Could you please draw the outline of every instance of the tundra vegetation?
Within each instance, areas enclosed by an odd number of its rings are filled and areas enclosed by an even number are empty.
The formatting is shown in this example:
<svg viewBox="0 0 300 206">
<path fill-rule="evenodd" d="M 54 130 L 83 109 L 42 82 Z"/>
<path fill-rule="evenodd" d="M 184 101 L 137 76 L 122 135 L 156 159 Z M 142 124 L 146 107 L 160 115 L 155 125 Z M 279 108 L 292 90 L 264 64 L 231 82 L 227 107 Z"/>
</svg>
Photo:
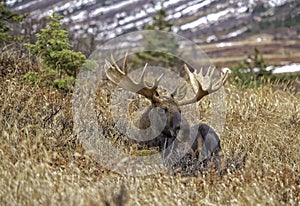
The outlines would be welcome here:
<svg viewBox="0 0 300 206">
<path fill-rule="evenodd" d="M 238 160 L 242 157 L 247 157 L 244 165 L 238 168 L 235 161 L 223 164 L 222 173 L 211 165 L 204 171 L 198 171 L 191 165 L 171 170 L 162 171 L 156 174 L 142 177 L 133 177 L 121 175 L 108 170 L 99 162 L 95 161 L 85 150 L 78 138 L 73 132 L 73 119 L 71 105 L 72 94 L 50 83 L 43 84 L 44 80 L 34 81 L 34 78 L 41 78 L 41 71 L 49 66 L 37 59 L 33 60 L 30 55 L 9 46 L 1 48 L 0 59 L 0 176 L 0 203 L 6 205 L 163 205 L 299 205 L 300 199 L 300 111 L 299 76 L 292 82 L 274 82 L 266 81 L 255 87 L 242 87 L 229 81 L 224 86 L 227 97 L 226 116 L 224 130 L 220 137 L 224 160 Z M 96 108 L 100 124 L 103 120 L 107 125 L 106 135 L 113 140 L 116 146 L 122 148 L 126 151 L 127 144 L 110 123 L 112 119 L 108 105 L 111 95 L 109 82 L 103 82 L 97 89 Z M 198 104 L 202 122 L 208 121 L 212 107 L 208 98 L 204 97 Z M 133 146 L 130 151 L 134 155 L 141 155 Z M 23 78 L 29 72 L 37 72 L 35 76 Z M 142 155 L 148 154 L 146 149 Z M 54 71 L 55 76 L 59 74 Z"/>
</svg>

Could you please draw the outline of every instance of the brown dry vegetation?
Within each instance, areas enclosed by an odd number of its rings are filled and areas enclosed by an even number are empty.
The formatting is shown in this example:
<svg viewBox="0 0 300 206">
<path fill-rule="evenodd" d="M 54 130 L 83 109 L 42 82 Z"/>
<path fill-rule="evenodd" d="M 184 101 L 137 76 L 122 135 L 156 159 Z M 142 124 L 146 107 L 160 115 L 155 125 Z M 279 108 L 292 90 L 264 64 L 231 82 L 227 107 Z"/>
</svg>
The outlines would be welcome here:
<svg viewBox="0 0 300 206">
<path fill-rule="evenodd" d="M 248 155 L 245 167 L 235 171 L 229 170 L 227 174 L 221 176 L 213 170 L 201 174 L 184 177 L 166 172 L 144 177 L 132 177 L 116 174 L 103 168 L 100 162 L 96 162 L 88 155 L 73 133 L 73 121 L 70 101 L 72 96 L 61 92 L 53 88 L 34 86 L 18 77 L 2 77 L 0 87 L 0 205 L 258 205 L 300 205 L 300 96 L 299 92 L 285 86 L 278 86 L 266 85 L 257 89 L 248 89 L 240 90 L 230 85 L 225 85 L 227 96 L 227 116 L 225 128 L 221 138 L 224 156 L 230 157 L 234 154 Z M 105 104 L 105 99 L 101 99 L 100 104 Z"/>
<path fill-rule="evenodd" d="M 299 62 L 300 50 L 300 46 L 299 41 L 293 40 L 274 40 L 271 35 L 263 34 L 259 35 L 253 35 L 248 38 L 243 40 L 233 41 L 229 42 L 233 45 L 230 46 L 218 47 L 218 43 L 213 43 L 201 45 L 201 47 L 207 54 L 211 59 L 214 64 L 218 67 L 224 67 L 235 66 L 238 62 L 242 61 L 250 55 L 253 55 L 255 46 L 262 52 L 264 58 L 268 64 L 273 65 L 283 65 L 296 62 Z M 261 41 L 257 41 L 258 38 Z"/>
</svg>

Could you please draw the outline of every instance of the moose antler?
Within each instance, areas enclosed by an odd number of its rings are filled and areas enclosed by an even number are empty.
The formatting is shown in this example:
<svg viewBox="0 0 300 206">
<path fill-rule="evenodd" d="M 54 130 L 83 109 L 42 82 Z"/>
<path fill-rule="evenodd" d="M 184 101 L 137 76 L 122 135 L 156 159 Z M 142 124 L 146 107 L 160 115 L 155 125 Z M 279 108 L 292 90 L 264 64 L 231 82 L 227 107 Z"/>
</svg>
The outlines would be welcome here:
<svg viewBox="0 0 300 206">
<path fill-rule="evenodd" d="M 222 85 L 226 82 L 228 75 L 228 71 L 224 74 L 225 73 L 221 73 L 221 75 L 220 79 L 213 79 L 212 77 L 214 73 L 215 69 L 216 68 L 209 68 L 205 76 L 203 73 L 203 68 L 200 69 L 199 73 L 195 72 L 197 71 L 191 72 L 187 65 L 184 65 L 185 70 L 189 77 L 191 85 L 195 93 L 194 97 L 190 99 L 181 101 L 179 103 L 180 106 L 189 104 L 197 102 L 205 96 L 216 91 L 220 89 Z"/>
<path fill-rule="evenodd" d="M 158 85 L 164 74 L 163 74 L 156 79 L 151 87 L 149 84 L 144 78 L 147 65 L 146 63 L 140 76 L 140 80 L 138 83 L 128 76 L 127 60 L 128 60 L 126 53 L 123 63 L 122 69 L 119 67 L 113 57 L 111 57 L 112 61 L 112 64 L 106 60 L 106 66 L 109 68 L 106 70 L 106 74 L 109 80 L 126 90 L 137 93 L 144 96 L 151 101 L 159 103 L 161 100 L 157 92 Z M 198 101 L 203 98 L 203 97 L 220 89 L 223 84 L 225 83 L 228 77 L 228 70 L 225 74 L 221 73 L 220 79 L 212 78 L 215 72 L 215 68 L 209 68 L 205 76 L 203 73 L 203 69 L 200 69 L 199 73 L 195 72 L 191 72 L 187 65 L 184 65 L 185 70 L 189 77 L 190 82 L 194 92 L 195 92 L 195 96 L 191 99 L 179 101 L 178 104 L 180 106 L 194 103 Z"/>
<path fill-rule="evenodd" d="M 153 102 L 157 102 L 160 101 L 157 96 L 157 90 L 159 83 L 162 78 L 164 74 L 163 74 L 156 79 L 155 80 L 153 85 L 149 87 L 148 82 L 144 81 L 145 72 L 147 65 L 146 63 L 145 65 L 142 72 L 140 76 L 140 81 L 136 83 L 133 79 L 128 76 L 127 61 L 127 55 L 126 53 L 123 63 L 123 68 L 121 69 L 117 64 L 113 57 L 111 57 L 113 64 L 113 65 L 108 61 L 106 59 L 106 66 L 109 68 L 106 70 L 106 74 L 109 80 L 126 90 L 140 94 L 144 96 L 148 99 Z"/>
</svg>

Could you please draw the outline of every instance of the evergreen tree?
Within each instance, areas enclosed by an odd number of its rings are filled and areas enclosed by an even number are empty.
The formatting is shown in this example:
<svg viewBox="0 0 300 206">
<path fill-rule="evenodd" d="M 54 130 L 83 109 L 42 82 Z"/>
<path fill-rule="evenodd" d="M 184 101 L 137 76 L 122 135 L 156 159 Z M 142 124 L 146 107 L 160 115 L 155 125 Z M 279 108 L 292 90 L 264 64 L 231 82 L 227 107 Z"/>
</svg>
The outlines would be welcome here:
<svg viewBox="0 0 300 206">
<path fill-rule="evenodd" d="M 268 66 L 264 59 L 262 54 L 259 50 L 259 49 L 255 47 L 254 50 L 254 55 L 249 55 L 248 58 L 238 64 L 238 65 L 231 68 L 232 72 L 232 74 L 231 74 L 233 82 L 239 86 L 258 86 L 266 79 L 274 79 L 274 75 L 272 74 L 272 70 L 266 70 L 267 66 Z"/>
<path fill-rule="evenodd" d="M 166 10 L 162 9 L 158 11 L 154 17 L 152 17 L 152 24 L 146 24 L 145 29 L 150 30 L 158 30 L 162 31 L 171 32 L 172 30 L 173 25 L 170 21 L 166 20 L 167 14 Z"/>
<path fill-rule="evenodd" d="M 11 42 L 13 40 L 17 40 L 17 38 L 13 37 L 8 33 L 12 30 L 11 29 L 9 25 L 11 23 L 18 23 L 22 21 L 26 16 L 27 15 L 20 15 L 16 13 L 11 11 L 7 8 L 6 1 L 7 0 L 0 0 L 0 46 L 2 46 L 7 43 Z"/>
<path fill-rule="evenodd" d="M 55 70 L 58 72 L 60 78 L 65 74 L 71 76 L 76 77 L 78 71 L 83 63 L 85 62 L 86 58 L 82 53 L 73 51 L 71 49 L 71 45 L 68 38 L 68 32 L 62 28 L 60 21 L 62 17 L 53 12 L 52 16 L 48 17 L 49 22 L 46 26 L 46 28 L 42 29 L 40 33 L 36 34 L 37 40 L 35 44 L 25 44 L 33 54 L 40 57 L 45 65 L 50 69 Z"/>
<path fill-rule="evenodd" d="M 170 51 L 175 54 L 178 50 L 179 46 L 173 36 L 169 34 L 163 33 L 144 33 L 144 49 L 147 51 L 136 53 L 134 58 L 132 59 L 133 65 L 137 67 L 142 67 L 145 63 L 149 63 L 150 65 L 157 66 L 166 67 L 178 71 L 178 68 L 182 66 L 181 61 L 170 53 Z M 150 30 L 170 32 L 172 31 L 173 24 L 170 21 L 166 20 L 167 14 L 166 10 L 162 9 L 157 12 L 157 13 L 152 19 L 152 23 L 145 26 L 145 30 Z"/>
</svg>

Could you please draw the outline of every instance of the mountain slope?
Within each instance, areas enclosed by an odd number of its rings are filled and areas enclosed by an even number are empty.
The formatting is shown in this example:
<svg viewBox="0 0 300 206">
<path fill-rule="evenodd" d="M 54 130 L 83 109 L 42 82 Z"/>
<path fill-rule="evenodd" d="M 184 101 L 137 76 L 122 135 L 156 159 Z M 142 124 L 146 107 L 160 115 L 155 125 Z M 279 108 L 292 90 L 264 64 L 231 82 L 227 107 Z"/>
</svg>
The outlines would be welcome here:
<svg viewBox="0 0 300 206">
<path fill-rule="evenodd" d="M 142 29 L 145 24 L 151 22 L 151 17 L 162 7 L 166 9 L 169 15 L 168 18 L 175 24 L 174 31 L 189 38 L 203 42 L 209 42 L 240 37 L 263 29 L 270 30 L 268 26 L 270 21 L 275 22 L 281 22 L 287 20 L 296 20 L 296 26 L 300 12 L 300 4 L 295 0 L 251 0 L 243 1 L 233 0 L 229 1 L 225 0 L 167 0 L 162 5 L 161 1 L 154 0 L 127 0 L 123 1 L 119 0 L 67 0 L 63 1 L 57 0 L 42 0 L 38 1 L 26 0 L 10 0 L 6 3 L 14 10 L 22 13 L 26 12 L 30 12 L 30 18 L 38 20 L 50 14 L 52 10 L 64 16 L 63 22 L 69 30 L 80 36 L 91 34 L 96 35 L 96 39 L 101 40 L 106 40 L 127 32 Z M 296 27 L 296 33 L 292 37 L 297 37 L 299 32 Z"/>
</svg>

